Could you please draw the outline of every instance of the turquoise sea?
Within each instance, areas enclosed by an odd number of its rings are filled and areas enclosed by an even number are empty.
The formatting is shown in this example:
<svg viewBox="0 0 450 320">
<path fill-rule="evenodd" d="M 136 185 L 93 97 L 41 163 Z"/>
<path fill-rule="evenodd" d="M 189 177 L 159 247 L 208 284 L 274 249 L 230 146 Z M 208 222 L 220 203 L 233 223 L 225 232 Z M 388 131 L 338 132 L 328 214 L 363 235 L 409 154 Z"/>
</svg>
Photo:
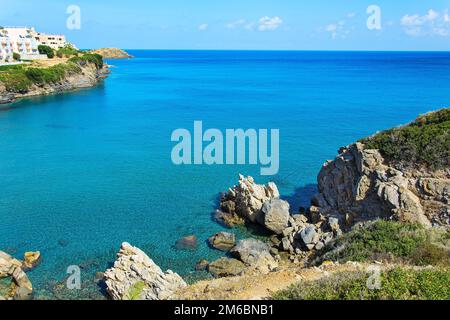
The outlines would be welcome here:
<svg viewBox="0 0 450 320">
<path fill-rule="evenodd" d="M 60 95 L 28 99 L 3 107 L 0 112 L 0 249 L 20 258 L 25 251 L 41 250 L 43 261 L 30 275 L 38 298 L 101 298 L 101 288 L 93 283 L 94 274 L 107 268 L 113 261 L 121 242 L 126 241 L 142 248 L 164 269 L 169 268 L 190 279 L 203 276 L 193 273 L 194 264 L 201 258 L 213 259 L 223 255 L 207 247 L 206 239 L 223 228 L 212 219 L 219 193 L 237 182 L 238 173 L 254 176 L 257 182 L 276 181 L 284 198 L 290 202 L 293 211 L 308 203 L 315 190 L 316 176 L 325 160 L 333 158 L 338 148 L 377 131 L 411 121 L 419 114 L 450 105 L 450 53 L 356 52 L 153 51 L 129 51 L 137 58 L 128 60 L 107 61 L 114 66 L 111 75 L 104 83 L 94 88 Z M 178 128 L 193 129 L 194 120 L 202 120 L 204 128 L 273 128 L 280 129 L 280 172 L 274 177 L 259 176 L 259 166 L 174 166 L 171 161 L 171 132 Z M 68 265 L 81 265 L 83 290 L 66 291 L 62 282 Z M 194 233 L 199 238 L 199 248 L 194 251 L 178 251 L 173 246 L 177 238 Z M 237 230 L 239 237 L 245 237 L 245 231 Z"/>
</svg>

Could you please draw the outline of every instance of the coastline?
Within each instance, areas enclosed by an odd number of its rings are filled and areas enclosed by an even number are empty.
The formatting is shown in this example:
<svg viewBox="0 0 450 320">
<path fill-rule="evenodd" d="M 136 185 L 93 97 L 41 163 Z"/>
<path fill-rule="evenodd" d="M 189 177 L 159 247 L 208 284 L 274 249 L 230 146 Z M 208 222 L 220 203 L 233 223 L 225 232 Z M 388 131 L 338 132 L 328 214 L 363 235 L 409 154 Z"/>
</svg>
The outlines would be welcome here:
<svg viewBox="0 0 450 320">
<path fill-rule="evenodd" d="M 59 82 L 42 85 L 33 85 L 25 92 L 11 92 L 7 91 L 4 85 L 0 82 L 0 106 L 3 105 L 12 103 L 23 98 L 47 95 L 58 94 L 73 91 L 79 89 L 89 88 L 94 86 L 107 77 L 110 72 L 109 66 L 105 64 L 99 69 L 92 63 L 88 63 L 85 65 L 80 65 L 81 72 L 79 73 L 66 74 Z"/>
<path fill-rule="evenodd" d="M 126 240 L 131 239 L 133 244 L 137 245 L 141 248 L 148 254 L 150 254 L 150 257 L 154 258 L 158 263 L 161 263 L 161 259 L 148 247 L 145 246 L 145 243 L 141 242 L 135 241 L 132 236 L 124 235 L 126 236 L 121 235 L 119 240 Z M 19 253 L 12 250 L 8 247 L 4 247 L 6 248 L 1 248 L 3 249 L 10 253 L 14 254 L 16 257 Z M 201 240 L 206 239 L 204 235 L 200 233 L 197 233 L 198 238 Z M 178 268 L 174 265 L 170 264 L 170 265 L 162 263 L 161 266 L 162 264 L 165 268 L 170 267 Z M 230 184 L 223 186 L 216 190 L 218 191 L 225 190 L 229 185 Z M 61 127 L 67 123 L 60 122 L 59 123 L 55 123 L 55 126 L 61 126 Z M 101 267 L 96 269 L 99 272 L 106 270 L 106 268 Z M 216 231 L 215 227 L 211 227 L 208 232 L 212 232 Z M 330 157 L 321 157 L 321 161 L 325 159 L 332 159 L 331 155 L 332 156 L 331 154 Z M 59 250 L 63 250 L 63 245 L 67 245 L 67 241 L 66 244 L 61 244 L 61 248 L 57 249 Z M 39 248 L 35 248 L 31 246 L 27 247 L 30 249 L 41 249 Z M 297 169 L 301 168 L 301 166 L 297 163 L 296 167 Z M 44 254 L 44 258 L 48 259 L 49 262 L 50 258 L 47 254 L 47 258 Z M 193 232 L 192 230 L 188 230 L 184 231 L 184 230 L 181 232 Z M 210 259 L 211 261 L 215 258 L 211 258 L 207 256 L 204 258 Z M 295 210 L 299 207 L 293 205 L 293 209 Z M 148 240 L 148 241 L 156 243 L 159 243 L 156 241 L 152 240 Z M 174 233 L 174 235 L 180 236 L 183 234 Z M 347 153 L 344 153 L 343 157 L 347 158 Z M 282 193 L 283 195 L 287 195 L 289 193 L 283 192 Z M 79 262 L 80 265 L 84 265 L 84 262 Z M 299 186 L 302 185 L 298 183 L 295 185 Z M 75 105 L 74 109 L 76 109 L 76 102 L 75 100 Z M 38 114 L 40 110 L 38 109 L 36 112 Z M 317 174 L 317 170 L 315 170 L 314 174 Z M 118 244 L 113 244 L 114 248 Z M 111 260 L 109 261 L 114 261 L 112 257 L 111 255 Z M 113 84 L 112 81 L 107 84 Z M 37 270 L 35 274 L 41 271 Z M 118 230 L 114 228 L 110 230 Z M 178 273 L 180 269 L 176 269 Z M 183 277 L 185 277 L 185 275 L 181 273 Z M 60 297 L 64 296 L 61 293 Z M 202 197 L 203 201 L 205 201 L 204 197 L 203 199 Z M 111 249 L 111 246 L 107 247 Z M 69 247 L 73 244 L 70 244 L 69 246 Z M 91 109 L 89 108 L 84 108 L 87 109 Z M 77 120 L 75 117 L 75 121 Z M 380 128 L 383 126 L 379 126 Z M 336 143 L 336 147 L 338 146 Z M 362 135 L 358 136 L 361 137 Z M 38 284 L 37 289 L 39 286 Z M 323 163 L 321 162 L 321 163 L 319 165 Z M 198 223 L 195 224 L 198 225 Z M 56 242 L 57 241 L 53 242 L 56 243 Z M 43 278 L 45 278 L 44 275 Z M 29 109 L 31 108 L 26 108 Z M 376 130 L 372 131 L 373 132 Z M 353 140 L 354 141 L 357 139 Z M 171 242 L 173 241 L 168 241 Z M 82 267 L 85 268 L 87 267 Z M 87 271 L 82 271 L 85 272 Z M 271 276 L 266 276 L 269 277 Z M 63 285 L 62 283 L 61 286 Z"/>
</svg>

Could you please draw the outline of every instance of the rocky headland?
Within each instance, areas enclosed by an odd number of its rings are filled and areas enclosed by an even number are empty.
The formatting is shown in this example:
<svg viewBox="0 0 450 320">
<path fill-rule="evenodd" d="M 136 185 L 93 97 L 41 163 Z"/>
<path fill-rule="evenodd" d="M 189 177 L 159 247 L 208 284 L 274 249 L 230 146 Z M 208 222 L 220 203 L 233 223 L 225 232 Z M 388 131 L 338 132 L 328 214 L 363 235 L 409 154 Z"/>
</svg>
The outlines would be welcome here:
<svg viewBox="0 0 450 320">
<path fill-rule="evenodd" d="M 118 48 L 99 48 L 101 49 L 97 49 L 89 51 L 90 53 L 97 54 L 101 55 L 104 59 L 127 59 L 132 58 L 134 57 L 123 50 Z"/>
<path fill-rule="evenodd" d="M 8 66 L 0 68 L 0 104 L 6 104 L 11 103 L 19 99 L 28 97 L 61 93 L 95 86 L 108 75 L 109 69 L 100 56 L 86 54 L 68 59 L 48 67 L 44 67 L 24 64 L 17 66 Z"/>
</svg>

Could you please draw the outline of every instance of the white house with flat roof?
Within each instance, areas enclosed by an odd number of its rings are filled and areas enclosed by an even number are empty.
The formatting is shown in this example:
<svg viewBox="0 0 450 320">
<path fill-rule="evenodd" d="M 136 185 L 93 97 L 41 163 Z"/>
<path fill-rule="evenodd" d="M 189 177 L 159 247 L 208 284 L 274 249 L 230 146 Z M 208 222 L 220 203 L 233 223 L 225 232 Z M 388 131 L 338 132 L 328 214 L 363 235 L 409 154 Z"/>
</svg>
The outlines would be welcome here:
<svg viewBox="0 0 450 320">
<path fill-rule="evenodd" d="M 53 49 L 56 50 L 68 44 L 64 35 L 55 35 L 36 32 L 34 28 L 22 27 L 0 27 L 0 62 L 8 61 L 11 62 L 13 58 L 13 53 L 17 53 L 21 55 L 22 58 L 31 60 L 36 59 L 42 59 L 42 55 L 39 55 L 38 45 L 45 45 L 49 46 Z"/>
<path fill-rule="evenodd" d="M 34 54 L 38 54 L 38 48 L 39 42 L 35 39 L 36 33 L 35 28 L 19 27 L 6 27 L 0 30 L 4 37 L 9 38 L 9 44 L 13 52 L 21 54 L 26 54 L 30 55 Z"/>
</svg>

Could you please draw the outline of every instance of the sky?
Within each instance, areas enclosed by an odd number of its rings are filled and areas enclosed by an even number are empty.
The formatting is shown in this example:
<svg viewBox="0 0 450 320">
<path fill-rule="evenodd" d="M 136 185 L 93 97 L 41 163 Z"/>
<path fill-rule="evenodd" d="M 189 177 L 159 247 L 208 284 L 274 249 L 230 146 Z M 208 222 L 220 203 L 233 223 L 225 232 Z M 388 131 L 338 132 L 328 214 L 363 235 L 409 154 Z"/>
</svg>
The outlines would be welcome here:
<svg viewBox="0 0 450 320">
<path fill-rule="evenodd" d="M 236 50 L 402 50 L 425 51 L 450 51 L 450 0 L 317 0 L 313 1 L 303 0 L 131 0 L 127 1 L 107 0 L 0 0 L 0 26 L 32 26 L 42 32 L 63 34 L 79 48 L 118 47 L 126 49 L 193 49 Z M 371 5 L 372 11 L 366 12 Z M 380 10 L 373 11 L 374 6 Z"/>
</svg>

